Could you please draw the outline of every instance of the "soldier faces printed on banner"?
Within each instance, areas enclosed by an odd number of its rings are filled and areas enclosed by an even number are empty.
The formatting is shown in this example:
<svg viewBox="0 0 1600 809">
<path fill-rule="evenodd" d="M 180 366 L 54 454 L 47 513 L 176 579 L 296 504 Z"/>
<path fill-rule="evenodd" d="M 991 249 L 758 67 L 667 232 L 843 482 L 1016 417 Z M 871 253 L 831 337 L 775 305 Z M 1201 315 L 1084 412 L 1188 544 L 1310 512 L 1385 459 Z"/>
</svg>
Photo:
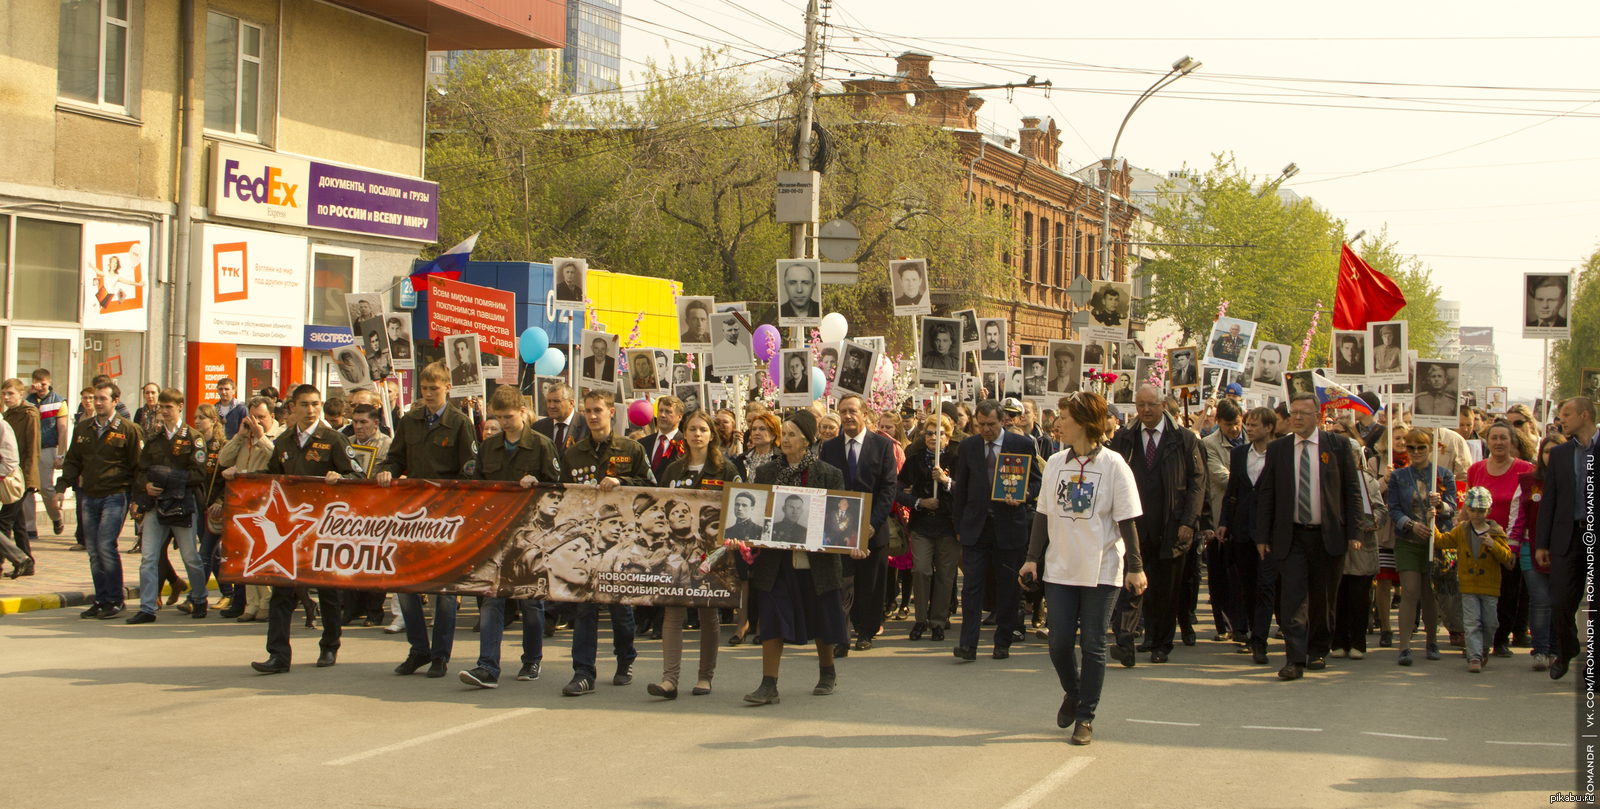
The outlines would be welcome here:
<svg viewBox="0 0 1600 809">
<path fill-rule="evenodd" d="M 724 538 L 762 547 L 795 550 L 844 552 L 862 548 L 862 517 L 870 506 L 870 496 L 854 492 L 796 487 L 737 483 L 725 485 L 723 492 L 723 509 L 733 514 L 733 519 L 724 529 Z"/>
<path fill-rule="evenodd" d="M 586 291 L 587 263 L 585 259 L 573 258 L 555 258 L 551 260 L 554 268 L 554 309 L 558 310 L 583 311 Z"/>
<path fill-rule="evenodd" d="M 821 319 L 821 280 L 820 261 L 809 259 L 779 259 L 776 263 L 776 285 L 779 304 L 779 325 L 783 327 L 819 327 Z"/>
</svg>

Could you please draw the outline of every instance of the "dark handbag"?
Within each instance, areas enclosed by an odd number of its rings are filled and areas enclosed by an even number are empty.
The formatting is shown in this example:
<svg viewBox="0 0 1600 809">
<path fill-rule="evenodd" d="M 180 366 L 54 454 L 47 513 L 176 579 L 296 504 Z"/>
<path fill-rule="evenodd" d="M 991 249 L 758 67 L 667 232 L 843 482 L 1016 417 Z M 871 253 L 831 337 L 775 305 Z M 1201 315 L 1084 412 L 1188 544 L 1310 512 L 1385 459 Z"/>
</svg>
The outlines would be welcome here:
<svg viewBox="0 0 1600 809">
<path fill-rule="evenodd" d="M 909 550 L 909 533 L 899 518 L 897 514 L 892 512 L 889 519 L 885 520 L 883 528 L 887 536 L 888 544 L 887 552 L 889 557 L 895 557 L 905 555 Z"/>
<path fill-rule="evenodd" d="M 147 478 L 151 484 L 163 490 L 162 494 L 154 500 L 154 511 L 160 525 L 172 527 L 188 527 L 193 525 L 196 508 L 195 500 L 188 488 L 188 472 L 161 465 L 150 467 L 147 473 Z"/>
</svg>

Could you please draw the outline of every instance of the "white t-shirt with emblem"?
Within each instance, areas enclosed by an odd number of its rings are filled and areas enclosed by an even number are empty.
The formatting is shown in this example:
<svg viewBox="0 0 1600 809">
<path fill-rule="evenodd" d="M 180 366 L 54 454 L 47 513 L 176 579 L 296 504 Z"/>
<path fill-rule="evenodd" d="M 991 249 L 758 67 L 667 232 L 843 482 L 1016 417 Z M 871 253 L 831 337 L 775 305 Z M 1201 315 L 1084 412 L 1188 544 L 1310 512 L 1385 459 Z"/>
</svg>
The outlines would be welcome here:
<svg viewBox="0 0 1600 809">
<path fill-rule="evenodd" d="M 1091 587 L 1103 584 L 1121 587 L 1123 581 L 1123 544 L 1117 522 L 1143 515 L 1136 483 L 1130 468 L 1119 453 L 1103 448 L 1088 459 L 1077 457 L 1070 448 L 1053 455 L 1044 468 L 1039 506 L 1047 514 L 1049 543 L 1043 561 L 1042 580 L 1054 584 Z"/>
</svg>

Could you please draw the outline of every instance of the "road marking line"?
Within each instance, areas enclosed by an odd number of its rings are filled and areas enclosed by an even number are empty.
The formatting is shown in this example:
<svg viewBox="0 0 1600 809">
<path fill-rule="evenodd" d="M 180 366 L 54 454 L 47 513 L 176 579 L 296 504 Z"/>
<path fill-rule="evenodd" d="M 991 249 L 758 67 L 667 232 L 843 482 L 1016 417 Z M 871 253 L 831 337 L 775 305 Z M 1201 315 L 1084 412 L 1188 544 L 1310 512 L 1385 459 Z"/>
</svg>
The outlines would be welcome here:
<svg viewBox="0 0 1600 809">
<path fill-rule="evenodd" d="M 1003 805 L 1000 809 L 1030 809 L 1054 790 L 1088 766 L 1095 759 L 1091 757 L 1073 758 L 1043 778 L 1027 790 Z"/>
<path fill-rule="evenodd" d="M 1374 736 L 1414 740 L 1430 740 L 1445 741 L 1448 739 L 1441 737 L 1434 737 L 1410 735 L 1363 731 L 1361 734 Z"/>
<path fill-rule="evenodd" d="M 1239 727 L 1246 729 L 1276 730 L 1283 731 L 1320 732 L 1324 729 L 1318 728 L 1284 727 L 1278 726 L 1260 726 L 1248 725 Z"/>
<path fill-rule="evenodd" d="M 1134 719 L 1126 719 L 1126 721 L 1137 723 L 1164 725 L 1192 727 L 1200 727 L 1199 723 L 1174 722 L 1169 721 Z"/>
<path fill-rule="evenodd" d="M 1538 746 L 1561 747 L 1572 747 L 1573 745 L 1566 743 L 1532 742 L 1508 741 L 1485 741 L 1486 744 L 1506 745 L 1515 746 Z"/>
<path fill-rule="evenodd" d="M 463 732 L 525 715 L 532 712 L 546 710 L 541 708 L 522 708 L 421 736 L 405 741 L 326 762 L 324 766 L 339 766 L 360 761 L 387 753 L 398 751 Z"/>
</svg>

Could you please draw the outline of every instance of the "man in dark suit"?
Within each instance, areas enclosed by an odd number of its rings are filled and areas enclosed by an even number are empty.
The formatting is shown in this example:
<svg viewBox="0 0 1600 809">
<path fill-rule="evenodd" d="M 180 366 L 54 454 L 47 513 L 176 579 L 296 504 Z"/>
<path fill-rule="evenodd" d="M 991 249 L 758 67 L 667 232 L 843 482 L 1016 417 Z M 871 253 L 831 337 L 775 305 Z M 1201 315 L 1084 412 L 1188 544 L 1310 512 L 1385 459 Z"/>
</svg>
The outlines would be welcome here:
<svg viewBox="0 0 1600 809">
<path fill-rule="evenodd" d="M 1136 482 L 1143 511 L 1137 521 L 1142 559 L 1149 584 L 1145 592 L 1137 595 L 1126 589 L 1120 590 L 1112 621 L 1117 643 L 1107 653 L 1128 668 L 1136 663 L 1134 639 L 1142 613 L 1146 645 L 1153 663 L 1166 663 L 1172 650 L 1180 606 L 1186 557 L 1194 543 L 1206 493 L 1206 471 L 1200 441 L 1192 432 L 1175 424 L 1164 413 L 1161 392 L 1148 384 L 1135 392 L 1136 419 L 1117 432 L 1108 446 L 1126 458 Z"/>
<path fill-rule="evenodd" d="M 579 277 L 580 271 L 577 264 L 573 262 L 564 262 L 557 270 L 556 300 L 566 302 L 582 302 L 584 298 L 582 281 Z"/>
<path fill-rule="evenodd" d="M 898 479 L 893 447 L 891 440 L 868 428 L 868 415 L 865 401 L 859 395 L 845 394 L 836 409 L 841 423 L 839 434 L 821 445 L 817 458 L 843 471 L 847 490 L 871 494 L 871 511 L 867 526 L 862 531 L 863 549 L 852 554 L 852 561 L 844 565 L 846 605 L 857 634 L 856 651 L 868 650 L 883 624 L 884 587 L 887 579 L 888 533 L 882 530 L 890 514 L 898 488 Z M 849 649 L 840 644 L 835 647 L 835 656 L 846 656 Z"/>
<path fill-rule="evenodd" d="M 591 354 L 583 360 L 583 378 L 609 383 L 614 380 L 615 364 L 615 359 L 610 356 L 607 350 L 608 344 L 604 338 L 596 338 L 591 341 Z"/>
<path fill-rule="evenodd" d="M 664 396 L 656 399 L 655 433 L 644 437 L 640 442 L 649 458 L 653 474 L 660 480 L 667 466 L 682 455 L 683 448 L 680 439 L 679 425 L 685 412 L 683 402 L 675 396 Z"/>
<path fill-rule="evenodd" d="M 1567 295 L 1567 284 L 1565 276 L 1534 276 L 1529 283 L 1526 322 L 1527 327 L 1558 328 L 1567 328 L 1567 318 L 1563 313 Z"/>
<path fill-rule="evenodd" d="M 1322 670 L 1332 641 L 1333 607 L 1346 550 L 1360 547 L 1361 482 L 1356 470 L 1350 439 L 1319 429 L 1320 411 L 1315 394 L 1297 394 L 1289 401 L 1289 434 L 1269 444 L 1257 492 L 1256 548 L 1264 559 L 1269 552 L 1278 568 L 1287 662 L 1278 675 L 1287 681 L 1301 678 L 1305 669 Z"/>
<path fill-rule="evenodd" d="M 994 659 L 1009 658 L 1009 646 L 1016 630 L 1020 628 L 1018 572 L 1025 558 L 1033 520 L 1034 507 L 1041 485 L 1041 471 L 1038 464 L 1030 464 L 1026 501 L 992 500 L 994 477 L 1000 454 L 1035 455 L 1034 441 L 1024 436 L 1004 430 L 999 403 L 988 399 L 978 403 L 974 420 L 977 434 L 967 438 L 959 445 L 953 485 L 953 512 L 963 550 L 962 626 L 955 656 L 968 661 L 976 659 L 976 649 L 980 636 L 986 575 L 993 566 L 995 586 L 994 601 L 996 621 Z"/>
<path fill-rule="evenodd" d="M 1549 566 L 1552 607 L 1552 627 L 1557 652 L 1548 669 L 1551 679 L 1559 679 L 1567 672 L 1571 661 L 1579 652 L 1578 630 L 1574 615 L 1582 603 L 1588 570 L 1584 538 L 1587 517 L 1585 488 L 1590 474 L 1589 463 L 1596 450 L 1595 441 L 1597 433 L 1594 402 L 1585 396 L 1566 400 L 1558 412 L 1559 421 L 1568 441 L 1552 449 L 1541 496 L 1535 542 L 1535 562 Z"/>
<path fill-rule="evenodd" d="M 820 318 L 820 302 L 813 300 L 814 291 L 818 281 L 816 274 L 809 264 L 798 262 L 784 267 L 779 279 L 781 283 L 780 291 L 784 301 L 780 309 L 780 318 Z"/>
<path fill-rule="evenodd" d="M 553 440 L 558 452 L 562 452 L 588 435 L 588 430 L 585 420 L 576 414 L 575 402 L 572 389 L 566 383 L 554 383 L 547 389 L 545 399 L 546 417 L 534 423 L 533 430 Z"/>
<path fill-rule="evenodd" d="M 1229 584 L 1224 610 L 1232 627 L 1248 629 L 1247 643 L 1256 664 L 1268 664 L 1266 649 L 1276 598 L 1278 576 L 1276 562 L 1270 555 L 1263 558 L 1255 546 L 1256 492 L 1261 483 L 1267 449 L 1278 421 L 1276 411 L 1262 407 L 1250 411 L 1245 418 L 1244 429 L 1247 443 L 1231 449 L 1226 487 L 1218 517 L 1217 538 L 1223 545 Z"/>
</svg>

